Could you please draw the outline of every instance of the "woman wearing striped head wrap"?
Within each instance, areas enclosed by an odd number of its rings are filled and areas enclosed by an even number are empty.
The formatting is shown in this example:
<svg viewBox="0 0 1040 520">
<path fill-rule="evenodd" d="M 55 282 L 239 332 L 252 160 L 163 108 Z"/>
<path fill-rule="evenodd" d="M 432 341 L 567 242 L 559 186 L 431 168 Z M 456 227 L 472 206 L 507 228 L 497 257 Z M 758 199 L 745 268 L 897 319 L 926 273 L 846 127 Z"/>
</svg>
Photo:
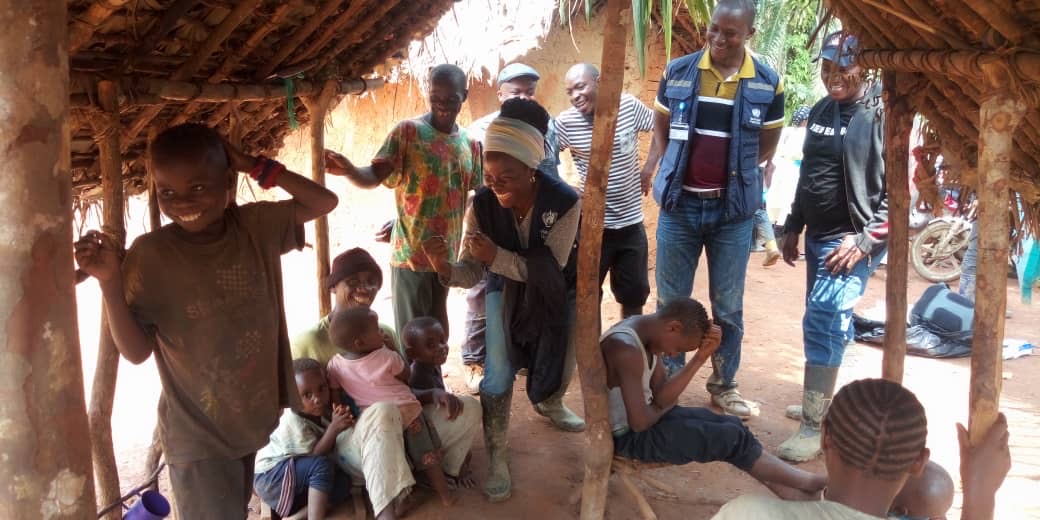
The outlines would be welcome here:
<svg viewBox="0 0 1040 520">
<path fill-rule="evenodd" d="M 514 377 L 518 368 L 528 368 L 527 393 L 537 412 L 549 418 L 559 428 L 570 431 L 583 431 L 585 422 L 565 407 L 561 400 L 574 369 L 573 340 L 575 271 L 573 254 L 580 215 L 579 199 L 574 190 L 559 180 L 536 170 L 544 157 L 544 135 L 549 116 L 541 106 L 529 99 L 510 99 L 503 104 L 500 115 L 489 125 L 485 139 L 484 168 L 485 187 L 477 191 L 466 217 L 467 233 L 459 263 L 447 263 L 444 242 L 434 238 L 423 245 L 443 284 L 470 288 L 488 271 L 486 311 L 487 321 L 485 375 L 480 387 L 486 445 L 490 460 L 490 475 L 485 484 L 485 493 L 494 501 L 508 499 L 511 487 L 508 465 L 507 429 Z"/>
</svg>

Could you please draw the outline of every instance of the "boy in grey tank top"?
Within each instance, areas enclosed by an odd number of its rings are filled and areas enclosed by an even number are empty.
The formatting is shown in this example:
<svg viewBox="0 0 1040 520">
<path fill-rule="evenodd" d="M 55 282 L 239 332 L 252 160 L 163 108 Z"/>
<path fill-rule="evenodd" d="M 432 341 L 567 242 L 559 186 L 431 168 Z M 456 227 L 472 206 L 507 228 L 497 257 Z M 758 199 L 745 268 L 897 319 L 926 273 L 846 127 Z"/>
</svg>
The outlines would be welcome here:
<svg viewBox="0 0 1040 520">
<path fill-rule="evenodd" d="M 725 461 L 750 474 L 779 496 L 789 500 L 819 499 L 826 477 L 798 469 L 763 451 L 761 444 L 739 418 L 717 414 L 708 409 L 678 406 L 677 401 L 698 370 L 718 347 L 721 339 L 721 329 L 710 322 L 703 306 L 692 298 L 673 300 L 653 314 L 628 318 L 607 331 L 601 338 L 601 346 L 607 370 L 611 424 L 616 455 L 645 462 L 664 462 L 679 465 L 695 462 Z M 660 356 L 669 356 L 694 351 L 694 359 L 668 379 Z"/>
</svg>

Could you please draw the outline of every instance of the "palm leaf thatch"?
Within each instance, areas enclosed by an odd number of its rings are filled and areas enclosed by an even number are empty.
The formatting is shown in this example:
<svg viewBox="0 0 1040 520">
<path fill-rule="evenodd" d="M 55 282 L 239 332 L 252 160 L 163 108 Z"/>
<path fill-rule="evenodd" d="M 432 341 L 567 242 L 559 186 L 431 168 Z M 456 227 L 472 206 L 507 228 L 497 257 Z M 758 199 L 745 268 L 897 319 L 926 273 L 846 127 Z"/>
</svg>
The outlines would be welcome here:
<svg viewBox="0 0 1040 520">
<path fill-rule="evenodd" d="M 936 0 L 827 0 L 823 4 L 835 14 L 847 29 L 860 36 L 862 50 L 859 59 L 861 66 L 903 73 L 908 80 L 901 82 L 898 94 L 908 98 L 913 108 L 925 117 L 939 144 L 948 173 L 944 180 L 974 190 L 978 185 L 979 106 L 981 102 L 997 90 L 1007 89 L 1024 101 L 1027 109 L 1014 134 L 1011 187 L 1021 198 L 1026 218 L 1018 221 L 1018 211 L 1011 211 L 1020 229 L 1036 236 L 1040 222 L 1040 34 L 1036 29 L 1040 24 L 1040 0 L 994 1 Z"/>
<path fill-rule="evenodd" d="M 69 0 L 69 65 L 71 76 L 71 161 L 74 192 L 77 201 L 86 202 L 99 197 L 98 136 L 119 132 L 126 193 L 136 194 L 145 188 L 145 156 L 147 137 L 170 125 L 189 121 L 206 123 L 239 140 L 247 153 L 272 155 L 278 151 L 293 119 L 300 122 L 308 120 L 307 108 L 302 102 L 287 103 L 287 94 L 313 95 L 327 79 L 341 82 L 340 94 L 362 91 L 377 83 L 359 81 L 390 56 L 432 31 L 435 23 L 455 3 L 451 0 L 88 0 Z M 119 84 L 119 118 L 105 118 L 98 107 L 96 89 L 102 78 Z"/>
</svg>

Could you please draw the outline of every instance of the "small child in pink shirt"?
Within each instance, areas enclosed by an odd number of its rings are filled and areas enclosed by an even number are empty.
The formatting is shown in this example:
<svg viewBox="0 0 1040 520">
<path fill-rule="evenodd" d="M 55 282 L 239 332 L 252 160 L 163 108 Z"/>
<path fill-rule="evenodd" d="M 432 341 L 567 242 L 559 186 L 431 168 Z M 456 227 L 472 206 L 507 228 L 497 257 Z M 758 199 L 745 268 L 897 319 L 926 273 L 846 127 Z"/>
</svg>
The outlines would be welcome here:
<svg viewBox="0 0 1040 520">
<path fill-rule="evenodd" d="M 445 505 L 450 505 L 457 501 L 440 466 L 442 456 L 440 442 L 436 432 L 423 416 L 421 404 L 408 385 L 411 370 L 397 351 L 386 349 L 376 313 L 367 307 L 357 307 L 349 309 L 336 310 L 331 314 L 328 332 L 330 341 L 342 351 L 329 361 L 327 369 L 333 403 L 341 404 L 340 388 L 352 398 L 364 414 L 365 409 L 378 402 L 391 402 L 399 407 L 404 428 L 406 449 L 415 469 L 422 470 Z"/>
</svg>

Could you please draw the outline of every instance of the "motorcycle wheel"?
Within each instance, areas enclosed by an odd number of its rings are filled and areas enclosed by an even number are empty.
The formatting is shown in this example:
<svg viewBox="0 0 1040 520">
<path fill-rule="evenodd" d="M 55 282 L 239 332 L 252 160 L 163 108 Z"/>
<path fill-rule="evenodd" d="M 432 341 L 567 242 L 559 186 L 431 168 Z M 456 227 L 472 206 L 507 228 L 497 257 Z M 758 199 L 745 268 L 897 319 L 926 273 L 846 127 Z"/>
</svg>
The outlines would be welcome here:
<svg viewBox="0 0 1040 520">
<path fill-rule="evenodd" d="M 960 277 L 962 259 L 967 248 L 970 235 L 970 228 L 964 229 L 955 236 L 947 237 L 951 232 L 952 223 L 945 221 L 937 221 L 929 224 L 914 239 L 911 246 L 911 261 L 918 274 L 929 281 L 938 283 L 952 281 Z"/>
</svg>

